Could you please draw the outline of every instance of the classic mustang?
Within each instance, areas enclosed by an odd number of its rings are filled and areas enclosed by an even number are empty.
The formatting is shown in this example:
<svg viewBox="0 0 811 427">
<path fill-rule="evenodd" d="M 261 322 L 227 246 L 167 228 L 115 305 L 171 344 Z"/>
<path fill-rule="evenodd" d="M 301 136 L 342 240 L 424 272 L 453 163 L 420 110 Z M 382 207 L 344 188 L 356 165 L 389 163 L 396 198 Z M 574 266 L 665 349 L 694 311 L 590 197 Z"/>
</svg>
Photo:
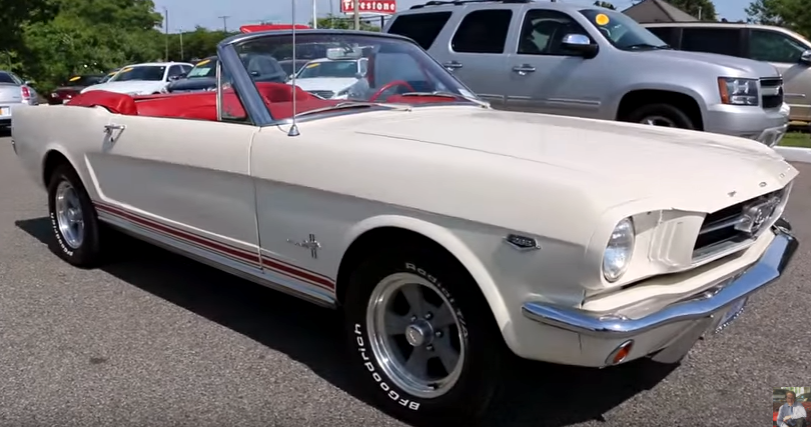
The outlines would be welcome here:
<svg viewBox="0 0 811 427">
<path fill-rule="evenodd" d="M 136 96 L 100 91 L 84 93 L 61 107 L 22 110 L 14 117 L 13 142 L 20 160 L 35 181 L 47 190 L 55 253 L 74 266 L 89 267 L 121 248 L 111 247 L 110 230 L 123 231 L 253 281 L 343 311 L 351 364 L 386 410 L 408 420 L 458 420 L 480 416 L 502 384 L 502 373 L 512 354 L 539 361 L 603 368 L 647 356 L 664 363 L 678 363 L 703 333 L 720 330 L 740 313 L 749 295 L 780 277 L 798 245 L 781 216 L 797 171 L 772 149 L 756 142 L 722 135 L 614 122 L 492 110 L 410 39 L 385 34 L 329 30 L 241 33 L 218 45 L 217 91 L 175 95 Z M 322 99 L 294 84 L 254 81 L 239 56 L 248 52 L 295 59 L 294 45 L 324 45 L 327 59 L 367 61 L 365 89 L 347 100 Z"/>
</svg>

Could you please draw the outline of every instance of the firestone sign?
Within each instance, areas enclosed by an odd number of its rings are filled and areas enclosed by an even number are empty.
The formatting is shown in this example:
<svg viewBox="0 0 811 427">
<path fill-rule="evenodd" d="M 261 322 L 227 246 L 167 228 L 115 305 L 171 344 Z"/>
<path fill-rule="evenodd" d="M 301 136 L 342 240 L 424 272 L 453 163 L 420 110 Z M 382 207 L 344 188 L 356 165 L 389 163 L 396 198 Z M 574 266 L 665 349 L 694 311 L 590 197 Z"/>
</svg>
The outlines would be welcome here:
<svg viewBox="0 0 811 427">
<path fill-rule="evenodd" d="M 358 0 L 358 8 L 360 13 L 375 14 L 394 14 L 396 11 L 396 0 Z M 354 0 L 341 0 L 341 12 L 347 14 L 354 13 Z"/>
</svg>

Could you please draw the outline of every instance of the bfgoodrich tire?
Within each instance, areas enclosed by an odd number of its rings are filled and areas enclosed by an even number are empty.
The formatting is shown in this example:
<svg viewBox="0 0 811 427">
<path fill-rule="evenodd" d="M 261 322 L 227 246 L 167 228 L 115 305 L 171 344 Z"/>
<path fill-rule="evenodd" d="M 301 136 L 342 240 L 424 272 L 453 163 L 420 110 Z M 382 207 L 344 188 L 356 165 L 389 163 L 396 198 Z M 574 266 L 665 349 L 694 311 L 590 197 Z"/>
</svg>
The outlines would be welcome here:
<svg viewBox="0 0 811 427">
<path fill-rule="evenodd" d="M 360 265 L 351 276 L 345 299 L 344 316 L 351 361 L 370 393 L 388 413 L 412 423 L 423 425 L 460 425 L 478 420 L 486 411 L 490 402 L 500 392 L 502 362 L 507 355 L 502 337 L 490 310 L 476 283 L 455 260 L 436 250 L 411 250 L 390 251 L 372 256 Z"/>
<path fill-rule="evenodd" d="M 49 245 L 51 250 L 62 259 L 75 266 L 86 268 L 94 266 L 101 261 L 100 229 L 95 209 L 79 177 L 70 165 L 65 164 L 58 167 L 51 176 L 48 191 L 49 216 L 54 236 Z"/>
</svg>

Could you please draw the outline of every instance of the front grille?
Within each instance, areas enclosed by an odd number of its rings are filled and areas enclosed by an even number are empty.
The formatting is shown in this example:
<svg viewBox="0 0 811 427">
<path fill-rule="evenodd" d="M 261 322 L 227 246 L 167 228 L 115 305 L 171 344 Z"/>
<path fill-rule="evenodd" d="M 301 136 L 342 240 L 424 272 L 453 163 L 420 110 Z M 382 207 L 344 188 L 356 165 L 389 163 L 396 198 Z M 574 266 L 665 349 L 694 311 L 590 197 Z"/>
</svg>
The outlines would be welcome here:
<svg viewBox="0 0 811 427">
<path fill-rule="evenodd" d="M 785 195 L 786 189 L 782 189 L 730 206 L 709 214 L 705 218 L 696 241 L 693 252 L 693 259 L 706 258 L 731 247 L 751 240 L 758 235 L 765 225 L 771 223 L 775 214 L 779 214 L 778 209 Z M 755 218 L 752 209 L 758 206 L 765 206 L 761 212 L 763 217 Z M 746 225 L 752 225 L 751 229 L 747 229 Z"/>
<path fill-rule="evenodd" d="M 333 97 L 335 93 L 333 92 L 335 91 L 321 90 L 314 90 L 308 92 L 317 96 L 325 99 L 329 99 Z"/>
<path fill-rule="evenodd" d="M 780 108 L 783 103 L 784 94 L 783 89 L 783 78 L 760 78 L 762 106 L 765 109 Z"/>
</svg>

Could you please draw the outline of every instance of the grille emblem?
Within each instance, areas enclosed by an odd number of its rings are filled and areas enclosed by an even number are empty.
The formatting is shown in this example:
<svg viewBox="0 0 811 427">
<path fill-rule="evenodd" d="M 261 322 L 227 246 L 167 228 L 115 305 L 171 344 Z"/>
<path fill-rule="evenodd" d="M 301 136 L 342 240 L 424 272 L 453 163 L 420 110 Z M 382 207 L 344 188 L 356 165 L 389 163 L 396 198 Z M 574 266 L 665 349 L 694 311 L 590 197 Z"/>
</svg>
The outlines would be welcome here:
<svg viewBox="0 0 811 427">
<path fill-rule="evenodd" d="M 757 202 L 743 207 L 743 214 L 739 222 L 735 226 L 736 230 L 752 235 L 757 234 L 763 225 L 773 214 L 780 201 L 779 197 L 774 197 L 765 201 Z"/>
</svg>

